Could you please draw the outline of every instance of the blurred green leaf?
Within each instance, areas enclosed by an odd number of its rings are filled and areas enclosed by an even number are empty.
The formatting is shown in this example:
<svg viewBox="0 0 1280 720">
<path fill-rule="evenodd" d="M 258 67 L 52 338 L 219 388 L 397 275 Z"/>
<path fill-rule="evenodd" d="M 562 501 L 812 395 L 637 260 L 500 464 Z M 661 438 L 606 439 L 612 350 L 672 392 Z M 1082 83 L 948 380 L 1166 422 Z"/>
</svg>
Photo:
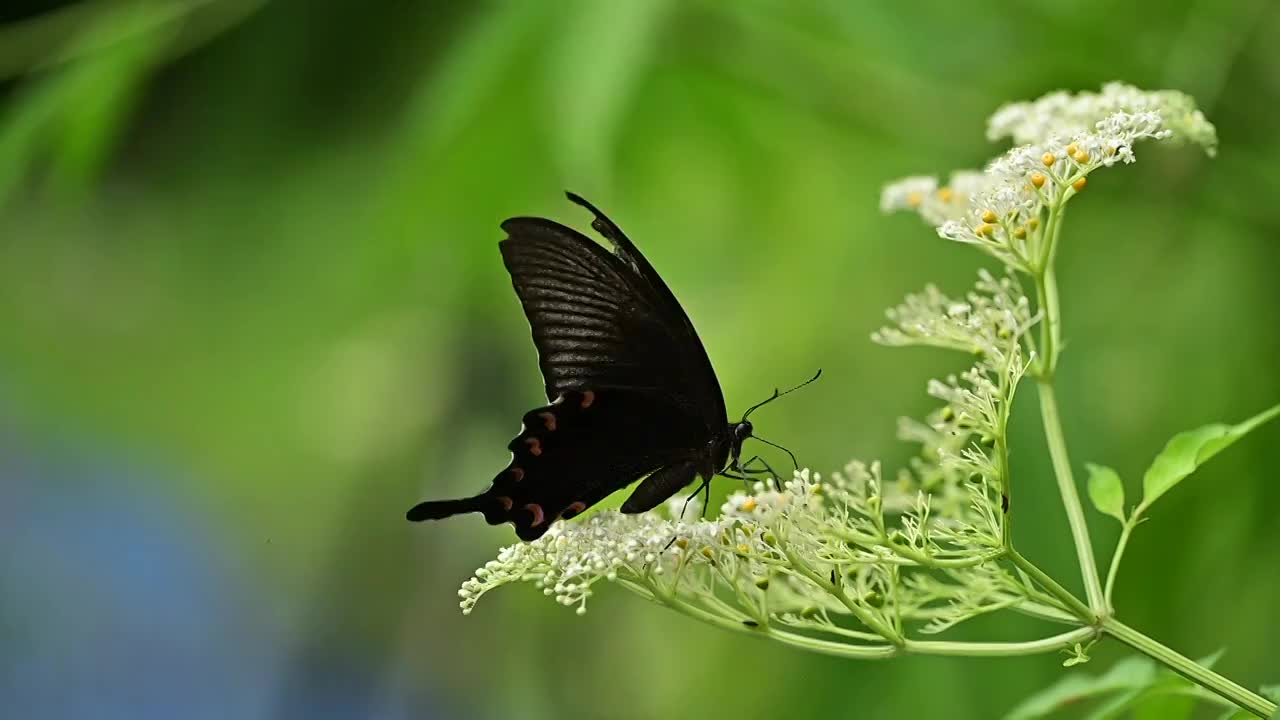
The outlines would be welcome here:
<svg viewBox="0 0 1280 720">
<path fill-rule="evenodd" d="M 1122 523 L 1125 523 L 1124 502 L 1124 488 L 1121 479 L 1116 471 L 1109 467 L 1092 464 L 1085 465 L 1090 473 L 1088 480 L 1088 490 L 1089 496 L 1096 509 L 1105 514 L 1113 517 Z"/>
<path fill-rule="evenodd" d="M 582 2 L 569 4 L 567 30 L 555 45 L 555 50 L 550 59 L 548 109 L 552 112 L 548 126 L 556 137 L 561 160 L 567 164 L 566 171 L 580 182 L 598 182 L 608 177 L 609 160 L 620 124 L 625 118 L 628 104 L 633 102 L 637 86 L 651 66 L 653 56 L 659 48 L 659 37 L 671 8 L 670 0 L 626 0 L 609 3 Z M 563 112 L 571 106 L 574 112 Z"/>
<path fill-rule="evenodd" d="M 1031 720 L 1045 717 L 1062 708 L 1092 699 L 1100 698 L 1114 693 L 1140 691 L 1152 683 L 1157 676 L 1154 662 L 1144 657 L 1129 657 L 1118 662 L 1106 672 L 1097 676 L 1080 673 L 1072 673 L 1065 675 L 1056 682 L 1024 700 L 1005 716 L 1006 720 Z"/>
<path fill-rule="evenodd" d="M 1197 705 L 1197 698 L 1179 692 L 1178 686 L 1163 686 L 1163 682 L 1140 693 L 1133 705 L 1132 720 L 1184 720 L 1191 717 Z"/>
<path fill-rule="evenodd" d="M 1243 422 L 1233 426 L 1217 423 L 1177 434 L 1171 439 L 1146 472 L 1143 481 L 1144 494 L 1143 507 L 1149 506 L 1211 458 L 1256 428 L 1280 415 L 1280 404 L 1269 409 Z"/>
<path fill-rule="evenodd" d="M 1084 716 L 1083 720 L 1112 720 L 1121 717 L 1123 713 L 1130 709 L 1133 705 L 1143 694 L 1144 689 L 1134 689 L 1120 694 L 1104 702 L 1088 714 Z"/>
</svg>

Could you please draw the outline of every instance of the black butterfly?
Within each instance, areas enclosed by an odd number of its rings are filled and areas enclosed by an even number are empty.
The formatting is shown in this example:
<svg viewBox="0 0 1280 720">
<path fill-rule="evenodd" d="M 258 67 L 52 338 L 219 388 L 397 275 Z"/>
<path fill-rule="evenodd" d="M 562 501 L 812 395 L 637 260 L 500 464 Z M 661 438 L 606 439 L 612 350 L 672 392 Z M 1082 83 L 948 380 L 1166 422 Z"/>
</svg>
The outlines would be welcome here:
<svg viewBox="0 0 1280 720">
<path fill-rule="evenodd" d="M 620 508 L 623 513 L 640 513 L 657 506 L 701 475 L 703 491 L 716 474 L 745 480 L 743 473 L 773 472 L 759 457 L 739 463 L 743 443 L 754 431 L 746 416 L 781 393 L 749 409 L 738 423 L 728 421 L 724 399 L 709 358 L 693 326 L 671 291 L 636 247 L 610 219 L 583 198 L 567 192 L 568 199 L 594 213 L 593 227 L 613 244 L 613 253 L 571 228 L 544 218 L 517 217 L 501 224 L 508 237 L 498 245 L 530 324 L 550 404 L 525 413 L 522 432 L 508 446 L 514 458 L 485 492 L 465 499 L 422 502 L 407 512 L 409 521 L 438 519 L 469 512 L 482 512 L 489 525 L 512 521 L 521 540 L 540 538 L 555 520 L 572 518 L 620 488 L 645 477 Z M 758 460 L 764 468 L 751 469 Z"/>
</svg>

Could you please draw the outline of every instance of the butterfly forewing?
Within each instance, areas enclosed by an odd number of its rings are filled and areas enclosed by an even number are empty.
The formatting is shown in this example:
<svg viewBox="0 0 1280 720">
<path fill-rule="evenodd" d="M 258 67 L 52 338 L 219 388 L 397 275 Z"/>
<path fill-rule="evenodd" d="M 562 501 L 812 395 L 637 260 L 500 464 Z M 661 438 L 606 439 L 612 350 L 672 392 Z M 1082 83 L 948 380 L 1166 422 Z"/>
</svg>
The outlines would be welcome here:
<svg viewBox="0 0 1280 720">
<path fill-rule="evenodd" d="M 574 516 L 637 479 L 649 475 L 623 507 L 624 512 L 643 512 L 669 497 L 709 466 L 708 449 L 721 443 L 727 427 L 723 397 L 705 351 L 683 309 L 648 262 L 614 224 L 580 198 L 569 196 L 597 214 L 593 224 L 614 246 L 614 253 L 570 228 L 543 218 L 512 218 L 501 225 L 509 236 L 499 244 L 503 260 L 530 324 L 550 405 L 526 412 L 522 431 L 509 445 L 513 458 L 485 493 L 461 500 L 422 503 L 409 512 L 410 519 L 433 519 L 463 512 L 482 512 L 490 523 L 513 522 L 521 539 L 539 538 L 556 519 Z"/>
</svg>

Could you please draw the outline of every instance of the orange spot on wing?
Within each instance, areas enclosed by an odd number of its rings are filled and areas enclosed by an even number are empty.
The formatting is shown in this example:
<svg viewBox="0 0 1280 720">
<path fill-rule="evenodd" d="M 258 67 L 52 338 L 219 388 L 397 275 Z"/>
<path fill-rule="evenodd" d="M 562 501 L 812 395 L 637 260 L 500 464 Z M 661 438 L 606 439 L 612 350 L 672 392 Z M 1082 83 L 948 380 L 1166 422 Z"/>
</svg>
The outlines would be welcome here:
<svg viewBox="0 0 1280 720">
<path fill-rule="evenodd" d="M 525 472 L 521 467 L 513 466 L 508 470 L 511 475 L 514 482 L 520 482 L 525 476 Z"/>
<path fill-rule="evenodd" d="M 533 517 L 530 527 L 536 527 L 543 523 L 545 516 L 543 509 L 540 505 L 533 503 L 525 505 L 525 509 L 532 513 Z"/>
<path fill-rule="evenodd" d="M 529 448 L 530 453 L 535 456 L 540 456 L 542 453 L 541 441 L 537 438 L 531 437 L 525 439 L 525 441 Z"/>
<path fill-rule="evenodd" d="M 513 505 L 513 501 L 510 497 L 502 496 L 497 496 L 495 499 L 500 502 L 503 506 L 505 511 L 510 511 Z"/>
<path fill-rule="evenodd" d="M 580 406 L 583 410 L 588 408 L 595 402 L 595 393 L 589 390 L 583 392 Z"/>
<path fill-rule="evenodd" d="M 583 512 L 586 508 L 586 504 L 580 501 L 578 501 L 569 505 L 564 511 L 563 516 L 567 519 L 571 518 Z"/>
<path fill-rule="evenodd" d="M 547 431 L 552 432 L 557 429 L 557 420 L 555 415 L 550 412 L 543 412 L 538 415 L 543 421 Z"/>
</svg>

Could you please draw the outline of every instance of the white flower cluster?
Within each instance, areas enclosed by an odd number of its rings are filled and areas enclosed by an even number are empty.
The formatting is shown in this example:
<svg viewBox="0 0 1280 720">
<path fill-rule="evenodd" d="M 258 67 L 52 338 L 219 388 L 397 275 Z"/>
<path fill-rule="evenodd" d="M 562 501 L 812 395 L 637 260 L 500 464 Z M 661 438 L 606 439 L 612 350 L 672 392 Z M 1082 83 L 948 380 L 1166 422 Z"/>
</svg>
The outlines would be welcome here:
<svg viewBox="0 0 1280 720">
<path fill-rule="evenodd" d="M 464 614 L 469 614 L 480 597 L 491 589 L 514 582 L 530 581 L 560 604 L 577 607 L 580 614 L 585 612 L 585 605 L 594 584 L 602 579 L 615 581 L 620 575 L 635 578 L 650 574 L 661 575 L 673 560 L 692 548 L 695 552 L 713 542 L 726 526 L 726 521 L 686 521 L 670 519 L 654 513 L 627 515 L 614 511 L 598 512 L 579 523 L 557 522 L 540 538 L 530 543 L 519 543 L 503 548 L 496 559 L 485 564 L 459 590 L 460 606 Z M 678 517 L 682 508 L 686 517 L 698 517 L 700 505 L 692 500 L 686 509 L 684 499 L 673 499 L 668 505 L 671 517 Z M 672 540 L 681 540 L 678 546 L 672 546 Z"/>
<path fill-rule="evenodd" d="M 1002 365 L 1014 338 L 1024 336 L 1038 318 L 1032 316 L 1030 303 L 1014 275 L 997 278 L 987 271 L 981 270 L 975 288 L 962 299 L 952 299 L 930 284 L 921 293 L 908 295 L 902 304 L 886 311 L 886 316 L 894 324 L 872 334 L 872 341 L 889 346 L 924 345 L 974 353 L 991 358 Z"/>
<path fill-rule="evenodd" d="M 1088 175 L 1097 168 L 1134 162 L 1133 144 L 1142 139 L 1185 141 L 1200 145 L 1211 155 L 1216 151 L 1216 131 L 1187 95 L 1172 91 L 1144 92 L 1127 85 L 1112 82 L 1099 93 L 1052 93 L 1035 101 L 1006 105 L 990 118 L 988 136 L 992 139 L 1010 137 L 1021 144 L 991 162 L 981 176 L 971 171 L 955 172 L 949 184 L 940 188 L 933 177 L 913 176 L 887 185 L 882 193 L 881 207 L 883 211 L 910 210 L 919 213 L 945 239 L 975 245 L 1007 265 L 1034 275 L 1047 261 L 1054 239 L 1047 224 L 1054 219 L 1052 212 L 1086 187 Z"/>
<path fill-rule="evenodd" d="M 1063 91 L 1051 92 L 1033 101 L 1006 104 L 997 110 L 988 121 L 987 138 L 994 141 L 1010 137 L 1017 144 L 1037 144 L 1055 137 L 1070 137 L 1095 131 L 1105 135 L 1120 136 L 1119 128 L 1108 129 L 1099 126 L 1100 122 L 1113 117 L 1156 116 L 1158 122 L 1172 137 L 1203 146 L 1211 157 L 1216 151 L 1217 139 L 1214 127 L 1197 108 L 1193 99 L 1181 92 L 1169 90 L 1145 91 L 1125 83 L 1113 82 L 1104 85 L 1100 93 L 1083 92 L 1074 94 Z"/>
</svg>

